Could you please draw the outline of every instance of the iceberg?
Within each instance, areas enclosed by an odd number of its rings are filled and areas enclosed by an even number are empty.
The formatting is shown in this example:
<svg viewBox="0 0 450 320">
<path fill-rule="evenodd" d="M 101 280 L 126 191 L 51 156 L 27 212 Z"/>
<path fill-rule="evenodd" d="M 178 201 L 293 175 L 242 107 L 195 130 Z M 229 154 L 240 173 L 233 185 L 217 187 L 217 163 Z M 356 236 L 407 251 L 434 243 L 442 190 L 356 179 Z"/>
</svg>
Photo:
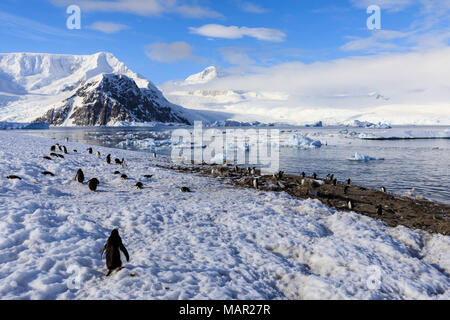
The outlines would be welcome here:
<svg viewBox="0 0 450 320">
<path fill-rule="evenodd" d="M 359 161 L 364 162 L 376 160 L 384 160 L 384 158 L 376 158 L 361 154 L 357 152 L 352 156 L 354 157 L 348 158 L 348 160 L 353 161 Z"/>
<path fill-rule="evenodd" d="M 306 149 L 311 148 L 320 148 L 322 145 L 321 141 L 317 140 L 313 140 L 305 135 L 299 134 L 298 135 L 294 135 L 289 138 L 283 145 L 284 146 L 302 148 Z"/>
</svg>

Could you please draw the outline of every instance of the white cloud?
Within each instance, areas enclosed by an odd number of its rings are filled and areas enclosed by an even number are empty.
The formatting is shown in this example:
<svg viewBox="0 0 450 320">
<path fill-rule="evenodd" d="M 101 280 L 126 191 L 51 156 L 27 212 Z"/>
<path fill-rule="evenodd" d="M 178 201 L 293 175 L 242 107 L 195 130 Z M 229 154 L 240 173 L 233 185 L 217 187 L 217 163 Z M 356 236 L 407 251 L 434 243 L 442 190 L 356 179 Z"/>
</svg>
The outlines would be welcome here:
<svg viewBox="0 0 450 320">
<path fill-rule="evenodd" d="M 259 40 L 277 42 L 281 42 L 285 40 L 286 34 L 281 31 L 276 29 L 262 28 L 255 28 L 232 26 L 225 26 L 217 24 L 208 24 L 197 28 L 193 27 L 189 27 L 190 33 L 196 34 L 212 38 L 239 39 L 247 36 L 255 38 Z"/>
<path fill-rule="evenodd" d="M 400 32 L 396 31 L 386 30 L 378 30 L 373 32 L 371 36 L 366 38 L 362 38 L 356 37 L 342 46 L 341 45 L 341 49 L 345 51 L 364 51 L 368 52 L 387 51 L 400 50 L 403 48 L 398 44 L 398 40 L 407 38 L 410 34 Z M 392 43 L 393 40 L 397 41 L 397 43 Z"/>
<path fill-rule="evenodd" d="M 218 51 L 222 56 L 225 61 L 231 64 L 236 65 L 250 65 L 255 63 L 255 61 L 249 57 L 246 51 L 248 51 L 248 48 L 230 47 L 224 47 L 216 49 L 218 50 Z"/>
<path fill-rule="evenodd" d="M 115 23 L 98 21 L 89 26 L 88 28 L 99 31 L 104 33 L 111 34 L 119 32 L 123 30 L 129 29 L 130 27 L 126 25 Z"/>
<path fill-rule="evenodd" d="M 450 58 L 450 47 L 424 52 L 372 55 L 374 56 L 355 57 L 310 64 L 298 62 L 286 63 L 268 68 L 254 68 L 245 74 L 238 73 L 221 78 L 211 83 L 190 88 L 180 88 L 172 83 L 165 84 L 162 88 L 167 96 L 175 102 L 194 108 L 207 108 L 214 106 L 226 112 L 248 115 L 270 116 L 275 120 L 282 119 L 302 123 L 314 120 L 333 120 L 343 121 L 359 114 L 371 121 L 391 120 L 395 123 L 403 123 L 407 120 L 423 123 L 435 121 L 450 124 Z M 235 101 L 220 103 L 220 97 L 214 97 L 218 100 L 204 101 L 197 97 L 196 100 L 183 100 L 178 96 L 173 96 L 169 93 L 183 90 L 207 90 L 220 92 L 230 90 L 249 93 L 245 99 L 240 99 L 243 93 Z M 389 98 L 388 101 L 370 96 L 374 91 Z M 284 101 L 266 98 L 274 93 L 281 97 L 287 97 Z"/>
<path fill-rule="evenodd" d="M 102 12 L 119 12 L 130 13 L 143 16 L 149 16 L 158 15 L 166 13 L 177 13 L 187 17 L 196 18 L 217 18 L 223 16 L 219 13 L 210 9 L 195 5 L 188 5 L 176 0 L 123 0 L 105 1 L 83 0 L 49 0 L 55 5 L 59 6 L 78 5 L 83 11 Z"/>
<path fill-rule="evenodd" d="M 244 2 L 240 4 L 240 8 L 244 11 L 246 12 L 260 14 L 267 13 L 269 10 L 258 5 L 250 2 Z"/>
<path fill-rule="evenodd" d="M 152 60 L 166 63 L 170 63 L 182 60 L 188 60 L 196 58 L 192 53 L 194 47 L 185 42 L 181 42 L 165 43 L 157 42 L 159 43 L 153 43 L 147 46 L 146 55 Z"/>
<path fill-rule="evenodd" d="M 382 10 L 386 10 L 394 12 L 403 10 L 407 8 L 412 5 L 416 4 L 418 0 L 350 0 L 353 4 L 355 6 L 359 8 L 365 9 L 372 5 L 378 5 Z M 432 0 L 425 0 L 428 1 L 434 1 Z"/>
</svg>

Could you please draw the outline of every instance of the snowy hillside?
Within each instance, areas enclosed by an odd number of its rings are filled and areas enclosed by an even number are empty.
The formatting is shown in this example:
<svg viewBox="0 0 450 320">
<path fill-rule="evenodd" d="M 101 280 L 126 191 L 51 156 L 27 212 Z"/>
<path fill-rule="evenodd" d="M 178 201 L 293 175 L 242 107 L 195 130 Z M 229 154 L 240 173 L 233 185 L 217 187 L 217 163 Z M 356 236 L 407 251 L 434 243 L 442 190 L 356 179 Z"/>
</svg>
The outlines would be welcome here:
<svg viewBox="0 0 450 320">
<path fill-rule="evenodd" d="M 204 116 L 192 110 L 186 110 L 167 101 L 160 91 L 149 81 L 131 70 L 110 53 L 101 52 L 93 55 L 68 55 L 25 53 L 0 54 L 0 121 L 31 122 L 40 119 L 48 121 L 54 125 L 98 125 L 113 124 L 118 121 L 136 121 L 143 122 L 154 121 L 187 123 L 197 119 L 203 120 Z"/>
<path fill-rule="evenodd" d="M 0 132 L 0 299 L 401 299 L 450 299 L 450 237 L 401 227 L 391 228 L 380 222 L 355 213 L 331 210 L 316 200 L 297 200 L 283 193 L 262 192 L 250 189 L 237 189 L 212 178 L 195 176 L 158 168 L 154 165 L 165 158 L 153 159 L 145 153 L 95 147 L 93 156 L 88 154 L 85 145 L 59 141 L 68 147 L 69 152 L 64 159 L 45 160 L 41 157 L 49 152 L 56 140 L 26 136 L 18 133 Z M 101 277 L 105 270 L 105 261 L 100 259 L 100 252 L 111 230 L 117 227 L 131 258 L 122 270 L 107 278 Z M 87 180 L 96 176 L 100 181 L 99 189 L 95 193 L 73 179 L 78 168 L 83 169 Z M 113 157 L 126 158 L 127 168 L 106 164 L 104 158 L 109 152 Z M 130 178 L 124 181 L 112 173 L 116 170 L 126 173 Z M 143 182 L 144 190 L 133 189 L 137 181 Z M 182 186 L 190 187 L 192 194 L 179 192 Z M 40 174 L 44 169 L 55 173 L 54 177 Z M 14 174 L 23 180 L 9 180 L 4 177 Z M 95 151 L 101 151 L 102 159 L 97 158 Z M 143 178 L 147 174 L 152 174 L 153 178 Z"/>
</svg>

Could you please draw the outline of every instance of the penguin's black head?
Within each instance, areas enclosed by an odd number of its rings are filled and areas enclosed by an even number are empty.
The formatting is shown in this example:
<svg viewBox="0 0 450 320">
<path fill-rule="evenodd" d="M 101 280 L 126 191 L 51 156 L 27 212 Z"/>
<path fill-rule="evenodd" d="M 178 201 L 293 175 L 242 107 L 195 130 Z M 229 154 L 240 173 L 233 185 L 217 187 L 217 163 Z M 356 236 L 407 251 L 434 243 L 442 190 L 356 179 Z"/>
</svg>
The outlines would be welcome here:
<svg viewBox="0 0 450 320">
<path fill-rule="evenodd" d="M 119 233 L 118 229 L 113 229 L 111 233 L 110 237 L 115 238 L 119 237 Z"/>
</svg>

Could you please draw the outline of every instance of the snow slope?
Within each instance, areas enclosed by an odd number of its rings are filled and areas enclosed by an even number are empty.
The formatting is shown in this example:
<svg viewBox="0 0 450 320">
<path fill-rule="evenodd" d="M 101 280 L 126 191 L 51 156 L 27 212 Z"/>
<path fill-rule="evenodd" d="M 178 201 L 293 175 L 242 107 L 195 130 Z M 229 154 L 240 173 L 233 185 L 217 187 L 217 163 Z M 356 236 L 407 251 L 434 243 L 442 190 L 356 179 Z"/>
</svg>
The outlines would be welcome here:
<svg viewBox="0 0 450 320">
<path fill-rule="evenodd" d="M 93 156 L 88 154 L 85 145 L 59 142 L 68 146 L 70 154 L 63 159 L 49 161 L 42 158 L 56 141 L 4 131 L 0 135 L 0 299 L 450 299 L 450 237 L 407 229 L 403 227 L 391 228 L 382 223 L 357 214 L 332 210 L 315 200 L 300 201 L 282 193 L 273 193 L 232 187 L 212 178 L 179 173 L 155 167 L 157 161 L 168 161 L 163 158 L 154 159 L 147 153 L 95 147 Z M 100 260 L 100 252 L 111 230 L 118 227 L 131 259 L 124 269 L 105 279 L 101 277 L 106 263 Z M 83 168 L 86 178 L 98 177 L 100 181 L 99 190 L 95 194 L 73 180 L 78 168 Z M 128 165 L 126 169 L 107 164 L 103 159 L 109 152 L 113 157 L 125 157 Z M 112 174 L 115 169 L 125 172 L 131 179 L 125 182 Z M 143 181 L 145 188 L 139 191 L 132 188 L 137 180 Z M 12 174 L 19 175 L 23 180 L 8 180 L 3 177 Z M 189 194 L 178 191 L 181 186 L 189 186 L 193 192 Z M 55 177 L 39 175 L 45 169 L 55 173 Z M 102 153 L 102 161 L 95 156 L 97 149 Z M 152 179 L 144 179 L 143 174 L 154 174 Z"/>
<path fill-rule="evenodd" d="M 114 76 L 132 83 L 131 87 L 138 87 L 143 93 L 135 93 L 133 97 L 140 95 L 146 97 L 132 100 L 138 104 L 135 108 L 145 108 L 150 104 L 166 113 L 168 109 L 173 114 L 167 118 L 175 119 L 185 118 L 191 122 L 195 120 L 206 120 L 205 114 L 198 114 L 193 110 L 188 110 L 170 103 L 153 83 L 131 70 L 111 53 L 101 52 L 92 55 L 72 55 L 29 53 L 8 53 L 0 54 L 0 121 L 19 122 L 31 122 L 45 115 L 49 110 L 61 108 L 73 109 L 86 107 L 88 110 L 94 102 L 102 105 L 103 100 L 99 94 L 94 95 L 99 98 L 93 101 L 80 98 L 79 90 L 83 91 L 83 96 L 88 97 L 95 85 L 102 82 L 106 74 L 110 80 Z M 118 96 L 110 97 L 107 92 L 101 92 L 111 101 Z M 126 99 L 129 91 L 124 90 L 119 92 Z M 141 112 L 154 113 L 150 107 Z M 65 121 L 63 125 L 73 125 L 71 121 Z M 134 121 L 134 115 L 131 111 L 130 121 Z M 150 121 L 147 119 L 137 119 L 143 121 Z M 144 99 L 148 100 L 143 104 Z"/>
</svg>

